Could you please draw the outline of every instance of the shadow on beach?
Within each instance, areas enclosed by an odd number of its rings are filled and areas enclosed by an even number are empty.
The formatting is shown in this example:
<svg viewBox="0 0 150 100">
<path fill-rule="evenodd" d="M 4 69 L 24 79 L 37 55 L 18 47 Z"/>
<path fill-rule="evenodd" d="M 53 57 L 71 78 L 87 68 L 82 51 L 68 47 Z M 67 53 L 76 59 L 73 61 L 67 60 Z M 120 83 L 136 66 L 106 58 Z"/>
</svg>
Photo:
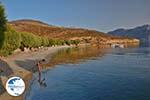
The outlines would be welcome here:
<svg viewBox="0 0 150 100">
<path fill-rule="evenodd" d="M 30 60 L 28 59 L 24 61 L 18 60 L 16 60 L 15 63 L 22 68 L 24 68 L 26 70 L 33 72 L 33 73 L 37 71 L 37 66 L 36 65 L 39 60 L 39 59 L 34 60 Z"/>
<path fill-rule="evenodd" d="M 2 83 L 1 76 L 6 76 L 7 77 L 12 74 L 13 74 L 13 71 L 12 70 L 6 62 L 0 59 L 0 95 L 4 93 L 5 92 L 5 88 Z"/>
</svg>

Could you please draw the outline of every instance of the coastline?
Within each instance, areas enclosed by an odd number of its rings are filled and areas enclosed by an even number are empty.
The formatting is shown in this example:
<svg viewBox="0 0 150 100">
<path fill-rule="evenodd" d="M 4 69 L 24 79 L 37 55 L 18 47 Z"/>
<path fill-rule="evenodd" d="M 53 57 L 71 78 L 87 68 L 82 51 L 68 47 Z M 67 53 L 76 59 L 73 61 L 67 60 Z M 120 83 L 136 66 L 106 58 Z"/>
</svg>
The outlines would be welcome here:
<svg viewBox="0 0 150 100">
<path fill-rule="evenodd" d="M 43 59 L 47 59 L 45 60 L 48 61 L 51 59 L 51 55 L 62 49 L 71 47 L 73 46 L 69 46 L 65 45 L 66 46 L 47 47 L 45 47 L 36 51 L 18 52 L 20 53 L 16 52 L 11 55 L 7 57 L 1 57 L 0 60 L 0 66 L 1 66 L 5 69 L 0 76 L 0 83 L 1 81 L 4 89 L 6 82 L 8 79 L 9 78 L 13 76 L 17 76 L 22 78 L 25 82 L 26 86 L 28 86 L 28 79 L 29 81 L 31 77 L 33 72 L 34 72 L 34 68 L 36 68 L 36 64 L 39 60 Z M 21 100 L 23 99 L 23 95 L 16 97 L 10 96 L 6 91 L 2 94 L 0 94 L 0 99 L 5 100 Z M 111 47 L 106 45 L 102 45 L 102 46 L 99 47 L 101 48 L 111 48 Z M 81 44 L 78 46 L 86 46 L 91 44 Z M 6 70 L 5 68 L 6 65 Z M 1 86 L 0 88 L 1 90 Z"/>
<path fill-rule="evenodd" d="M 3 63 L 0 63 L 0 66 L 4 67 L 4 64 L 3 64 L 4 62 L 6 67 L 6 64 L 8 68 L 6 69 L 5 69 L 4 73 L 3 71 L 0 77 L 3 87 L 5 87 L 5 85 L 8 79 L 9 78 L 13 76 L 17 76 L 22 78 L 25 82 L 25 83 L 27 87 L 27 79 L 28 81 L 30 77 L 26 77 L 30 75 L 32 75 L 32 69 L 34 69 L 36 64 L 39 60 L 44 58 L 47 61 L 52 57 L 50 56 L 59 50 L 64 48 L 68 48 L 72 46 L 57 46 L 55 47 L 48 47 L 40 49 L 36 51 L 32 51 L 26 52 L 15 53 L 7 57 L 0 58 L 0 61 L 3 62 Z M 5 100 L 22 100 L 23 95 L 19 96 L 20 97 L 16 97 L 10 96 L 6 91 L 0 95 L 0 99 Z M 9 67 L 9 70 L 6 70 L 8 69 Z M 8 71 L 11 70 L 11 72 Z"/>
</svg>

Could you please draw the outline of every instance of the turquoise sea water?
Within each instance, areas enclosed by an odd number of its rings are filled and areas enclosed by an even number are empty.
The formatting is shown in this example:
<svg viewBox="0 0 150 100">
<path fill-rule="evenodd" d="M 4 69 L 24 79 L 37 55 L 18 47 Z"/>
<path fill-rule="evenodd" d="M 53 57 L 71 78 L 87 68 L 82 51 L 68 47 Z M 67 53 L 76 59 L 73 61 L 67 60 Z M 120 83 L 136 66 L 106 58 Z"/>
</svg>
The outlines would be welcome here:
<svg viewBox="0 0 150 100">
<path fill-rule="evenodd" d="M 41 75 L 41 83 L 38 82 L 38 72 L 34 73 L 33 77 L 30 83 L 28 91 L 26 91 L 25 95 L 25 99 L 28 100 L 150 100 L 150 48 L 148 47 L 141 47 L 139 48 L 112 49 L 108 49 L 102 50 L 103 51 L 97 53 L 97 56 L 94 54 L 89 57 L 80 58 L 80 60 L 75 63 L 68 61 L 68 63 L 61 63 L 54 65 L 54 67 L 42 70 Z M 91 49 L 85 49 L 86 51 Z M 94 51 L 99 50 L 99 48 Z"/>
</svg>

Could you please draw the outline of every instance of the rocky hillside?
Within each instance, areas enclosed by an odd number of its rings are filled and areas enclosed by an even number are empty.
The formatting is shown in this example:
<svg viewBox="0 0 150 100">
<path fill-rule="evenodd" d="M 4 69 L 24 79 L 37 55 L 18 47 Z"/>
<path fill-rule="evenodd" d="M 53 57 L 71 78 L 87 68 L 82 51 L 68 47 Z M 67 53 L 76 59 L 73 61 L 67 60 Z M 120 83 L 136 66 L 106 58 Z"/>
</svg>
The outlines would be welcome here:
<svg viewBox="0 0 150 100">
<path fill-rule="evenodd" d="M 57 38 L 62 39 L 68 39 L 72 40 L 77 39 L 91 43 L 91 42 L 95 42 L 106 43 L 112 40 L 128 42 L 137 42 L 138 40 L 132 38 L 126 37 L 116 36 L 108 34 L 106 34 L 102 32 L 97 32 L 99 31 L 85 29 L 79 28 L 72 28 L 60 27 L 47 24 L 40 21 L 32 20 L 18 20 L 14 21 L 8 22 L 9 25 L 14 28 L 18 31 L 25 32 L 29 32 L 40 36 L 47 37 L 51 39 L 51 38 L 55 39 L 53 38 L 59 39 Z"/>
<path fill-rule="evenodd" d="M 142 26 L 136 27 L 132 29 L 122 29 L 124 28 L 120 29 L 118 29 L 107 33 L 114 35 L 127 36 L 139 39 L 142 41 L 150 41 L 150 25 L 144 25 Z"/>
</svg>

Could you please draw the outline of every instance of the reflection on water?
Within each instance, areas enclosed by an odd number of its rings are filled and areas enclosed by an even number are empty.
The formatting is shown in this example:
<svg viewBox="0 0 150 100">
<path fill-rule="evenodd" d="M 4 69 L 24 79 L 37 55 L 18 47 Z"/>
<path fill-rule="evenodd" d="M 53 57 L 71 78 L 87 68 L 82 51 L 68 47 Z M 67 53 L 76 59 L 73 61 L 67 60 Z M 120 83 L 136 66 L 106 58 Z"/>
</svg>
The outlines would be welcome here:
<svg viewBox="0 0 150 100">
<path fill-rule="evenodd" d="M 49 61 L 48 65 L 55 65 L 55 67 L 46 68 L 41 71 L 40 79 L 43 80 L 46 85 L 45 87 L 39 85 L 38 80 L 38 73 L 34 73 L 33 78 L 29 84 L 30 90 L 26 92 L 25 100 L 150 100 L 150 85 L 149 87 L 150 81 L 150 48 L 140 48 L 108 49 L 92 48 L 87 47 L 83 48 L 78 48 L 64 49 L 53 55 L 52 60 Z"/>
<path fill-rule="evenodd" d="M 42 72 L 38 71 L 38 81 L 41 87 L 47 87 L 47 85 L 45 81 L 45 77 L 43 80 L 41 74 L 41 73 Z"/>
<path fill-rule="evenodd" d="M 150 54 L 150 48 L 148 47 L 141 47 L 143 48 L 139 47 L 141 48 L 131 48 L 117 49 L 109 49 L 107 50 L 107 54 L 110 53 L 110 54 L 119 55 L 134 55 L 135 57 L 135 55 L 139 56 L 137 55 L 144 56 L 149 56 Z"/>
<path fill-rule="evenodd" d="M 99 56 L 99 57 L 104 55 L 105 53 L 105 49 L 102 49 L 98 47 L 92 47 L 92 48 L 88 46 L 84 46 L 86 47 L 77 47 L 64 49 L 59 51 L 52 56 L 50 61 L 45 65 L 48 66 L 53 66 L 59 64 L 73 63 L 73 64 L 86 61 L 88 59 L 94 59 Z"/>
<path fill-rule="evenodd" d="M 141 41 L 140 43 L 140 47 L 150 47 L 150 41 Z"/>
</svg>

